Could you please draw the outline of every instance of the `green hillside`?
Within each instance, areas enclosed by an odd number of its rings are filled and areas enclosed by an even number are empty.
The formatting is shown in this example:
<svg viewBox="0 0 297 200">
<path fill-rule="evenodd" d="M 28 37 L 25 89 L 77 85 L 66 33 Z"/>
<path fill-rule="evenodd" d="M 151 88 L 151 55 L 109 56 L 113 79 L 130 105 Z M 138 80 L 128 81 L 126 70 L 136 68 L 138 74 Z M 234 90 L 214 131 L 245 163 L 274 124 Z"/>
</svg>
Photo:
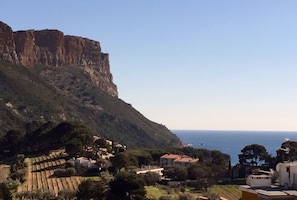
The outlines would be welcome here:
<svg viewBox="0 0 297 200">
<path fill-rule="evenodd" d="M 108 139 L 114 140 L 124 144 L 131 148 L 142 147 L 157 147 L 176 146 L 180 145 L 180 140 L 164 126 L 153 122 L 146 118 L 129 104 L 118 98 L 110 95 L 102 91 L 90 81 L 90 77 L 79 67 L 56 67 L 36 66 L 28 68 L 22 66 L 9 64 L 0 61 L 0 132 L 4 133 L 9 130 L 19 128 L 23 129 L 24 124 L 33 121 L 40 121 L 45 122 L 50 121 L 58 123 L 65 120 L 70 121 L 78 121 L 82 122 L 96 134 Z"/>
</svg>

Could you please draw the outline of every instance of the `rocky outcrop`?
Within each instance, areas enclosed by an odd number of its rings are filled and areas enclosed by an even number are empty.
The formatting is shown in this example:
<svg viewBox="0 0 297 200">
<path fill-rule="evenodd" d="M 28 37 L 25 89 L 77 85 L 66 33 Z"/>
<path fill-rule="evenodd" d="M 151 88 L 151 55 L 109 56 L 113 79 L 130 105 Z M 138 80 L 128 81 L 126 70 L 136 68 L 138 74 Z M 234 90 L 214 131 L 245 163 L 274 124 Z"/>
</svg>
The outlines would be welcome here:
<svg viewBox="0 0 297 200">
<path fill-rule="evenodd" d="M 2 22 L 0 22 L 0 60 L 7 61 L 13 63 L 19 63 L 25 66 L 32 66 L 38 64 L 59 67 L 57 66 L 70 67 L 80 67 L 89 75 L 92 82 L 102 90 L 113 96 L 118 96 L 117 88 L 112 79 L 112 75 L 110 72 L 109 58 L 107 54 L 101 52 L 100 43 L 86 38 L 71 36 L 65 36 L 62 31 L 54 30 L 43 30 L 39 31 L 31 30 L 13 32 L 11 28 Z"/>
<path fill-rule="evenodd" d="M 7 61 L 12 63 L 16 63 L 18 62 L 18 58 L 15 49 L 15 45 L 13 36 L 13 32 L 11 28 L 7 25 L 4 23 L 0 21 L 0 59 L 4 61 Z"/>
</svg>

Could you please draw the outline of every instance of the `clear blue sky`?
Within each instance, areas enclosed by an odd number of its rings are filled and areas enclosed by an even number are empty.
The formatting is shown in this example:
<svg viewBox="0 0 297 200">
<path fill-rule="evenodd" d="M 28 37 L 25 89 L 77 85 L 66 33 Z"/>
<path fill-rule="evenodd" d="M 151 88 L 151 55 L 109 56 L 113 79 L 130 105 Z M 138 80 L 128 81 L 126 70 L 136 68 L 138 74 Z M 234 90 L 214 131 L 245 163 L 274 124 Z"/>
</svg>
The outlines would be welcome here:
<svg viewBox="0 0 297 200">
<path fill-rule="evenodd" d="M 11 0 L 1 2 L 0 11 L 0 20 L 11 26 L 13 30 L 40 29 L 57 29 L 62 31 L 66 34 L 86 37 L 101 42 L 102 51 L 110 54 L 111 71 L 118 88 L 120 98 L 131 104 L 145 116 L 154 121 L 165 125 L 170 129 L 234 130 L 297 130 L 297 1 L 291 0 L 282 1 L 278 0 L 223 0 L 188 0 L 184 1 L 178 0 L 143 1 L 139 0 L 90 1 L 56 0 L 49 1 L 27 0 Z"/>
</svg>

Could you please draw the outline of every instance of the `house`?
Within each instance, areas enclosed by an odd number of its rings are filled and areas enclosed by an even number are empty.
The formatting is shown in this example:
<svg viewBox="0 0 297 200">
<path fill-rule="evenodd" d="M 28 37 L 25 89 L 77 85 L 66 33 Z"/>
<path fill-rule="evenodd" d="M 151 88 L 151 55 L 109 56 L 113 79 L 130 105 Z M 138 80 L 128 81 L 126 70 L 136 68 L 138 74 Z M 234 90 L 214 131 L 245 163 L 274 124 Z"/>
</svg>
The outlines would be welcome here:
<svg viewBox="0 0 297 200">
<path fill-rule="evenodd" d="M 186 166 L 193 163 L 196 163 L 200 160 L 197 158 L 196 159 L 186 155 L 168 154 L 166 154 L 160 157 L 160 166 L 173 165 L 177 165 Z"/>
<path fill-rule="evenodd" d="M 277 200 L 292 200 L 297 198 L 297 162 L 284 162 L 277 164 L 275 172 L 272 170 L 268 172 L 266 171 L 259 171 L 267 174 L 253 174 L 248 176 L 246 181 L 247 185 L 242 185 L 238 187 L 242 192 L 242 200 L 262 200 L 266 199 Z M 275 178 L 277 184 L 272 184 L 272 183 Z"/>
<path fill-rule="evenodd" d="M 84 157 L 79 157 L 74 160 L 75 168 L 78 172 L 86 172 L 87 170 L 94 169 L 98 169 L 98 165 L 96 164 L 96 160 L 89 159 Z"/>
<path fill-rule="evenodd" d="M 161 176 L 163 176 L 163 172 L 164 168 L 156 166 L 145 166 L 143 167 L 134 169 L 134 172 L 137 174 L 144 174 L 148 172 L 152 172 L 156 173 Z"/>
<path fill-rule="evenodd" d="M 196 159 L 186 156 L 188 157 L 181 157 L 174 160 L 174 164 L 177 164 L 181 166 L 186 166 L 193 163 L 197 163 L 199 160 L 200 159 Z"/>
</svg>

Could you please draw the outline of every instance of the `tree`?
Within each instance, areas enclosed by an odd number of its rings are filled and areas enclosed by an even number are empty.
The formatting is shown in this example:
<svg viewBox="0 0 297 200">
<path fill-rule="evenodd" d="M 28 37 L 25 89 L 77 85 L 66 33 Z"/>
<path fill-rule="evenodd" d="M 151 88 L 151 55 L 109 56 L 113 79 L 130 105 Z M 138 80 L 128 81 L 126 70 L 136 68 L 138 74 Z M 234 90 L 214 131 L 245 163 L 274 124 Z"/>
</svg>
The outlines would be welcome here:
<svg viewBox="0 0 297 200">
<path fill-rule="evenodd" d="M 271 157 L 266 150 L 264 146 L 257 144 L 246 145 L 241 151 L 241 154 L 238 155 L 240 164 L 244 166 L 263 166 Z"/>
<path fill-rule="evenodd" d="M 88 199 L 100 200 L 105 198 L 105 192 L 104 183 L 101 181 L 97 181 L 89 179 L 83 181 L 79 184 L 78 189 L 76 195 L 79 200 L 90 200 Z"/>
<path fill-rule="evenodd" d="M 116 172 L 121 170 L 123 168 L 127 167 L 129 164 L 129 159 L 127 157 L 124 153 L 118 153 L 113 157 L 111 157 L 111 161 L 112 165 L 115 169 Z"/>
<path fill-rule="evenodd" d="M 140 200 L 145 199 L 145 196 L 146 192 L 144 186 L 144 181 L 141 176 L 138 175 L 134 173 L 126 172 L 120 172 L 116 175 L 115 180 L 114 180 L 110 182 L 110 190 L 111 194 L 115 195 L 118 199 L 125 200 Z"/>
<path fill-rule="evenodd" d="M 161 176 L 158 174 L 154 172 L 148 172 L 144 174 L 143 173 L 143 177 L 147 185 L 153 185 L 160 181 L 161 180 Z"/>
<path fill-rule="evenodd" d="M 209 167 L 204 166 L 200 164 L 198 164 L 194 163 L 196 164 L 192 164 L 188 166 L 187 165 L 188 177 L 188 178 L 192 180 L 203 179 L 206 177 L 209 177 L 210 171 Z"/>
<path fill-rule="evenodd" d="M 188 177 L 188 175 L 187 168 L 179 165 L 169 165 L 171 166 L 166 166 L 164 169 L 164 176 L 172 179 L 175 180 L 183 181 L 187 179 Z"/>
<path fill-rule="evenodd" d="M 70 156 L 68 157 L 74 157 L 80 154 L 83 150 L 83 145 L 81 141 L 79 139 L 75 138 L 71 140 L 66 144 L 65 148 L 65 152 Z"/>
<path fill-rule="evenodd" d="M 277 162 L 292 161 L 296 161 L 297 159 L 297 142 L 295 141 L 288 141 L 290 140 L 283 142 L 280 149 L 277 150 Z"/>
<path fill-rule="evenodd" d="M 112 147 L 105 139 L 101 138 L 100 138 L 95 141 L 95 145 L 96 145 L 101 148 L 106 148 L 108 152 L 109 151 L 113 148 Z"/>
<path fill-rule="evenodd" d="M 5 150 L 9 150 L 9 155 L 14 155 L 18 153 L 21 149 L 24 139 L 25 136 L 24 133 L 19 130 L 9 130 L 4 136 L 2 140 L 3 146 L 5 149 Z M 2 144 L 1 145 L 2 147 Z"/>
</svg>

